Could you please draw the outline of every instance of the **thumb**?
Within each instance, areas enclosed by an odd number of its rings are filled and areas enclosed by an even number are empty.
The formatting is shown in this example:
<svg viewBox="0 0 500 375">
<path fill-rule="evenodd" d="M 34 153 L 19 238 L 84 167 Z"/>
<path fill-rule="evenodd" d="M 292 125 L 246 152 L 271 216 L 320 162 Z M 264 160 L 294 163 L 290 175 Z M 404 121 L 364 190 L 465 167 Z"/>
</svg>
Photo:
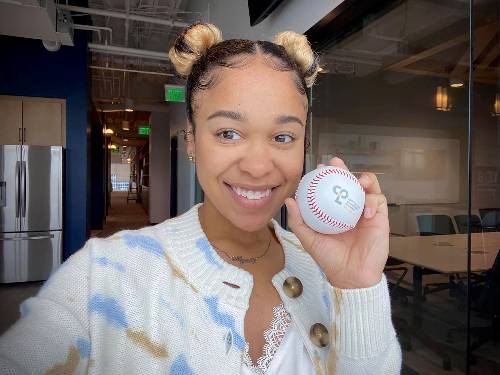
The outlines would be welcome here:
<svg viewBox="0 0 500 375">
<path fill-rule="evenodd" d="M 288 198 L 284 201 L 287 208 L 288 216 L 287 214 L 288 221 L 288 225 L 300 241 L 305 249 L 310 249 L 314 239 L 318 234 L 313 230 L 304 222 L 299 209 L 297 202 L 292 198 Z"/>
</svg>

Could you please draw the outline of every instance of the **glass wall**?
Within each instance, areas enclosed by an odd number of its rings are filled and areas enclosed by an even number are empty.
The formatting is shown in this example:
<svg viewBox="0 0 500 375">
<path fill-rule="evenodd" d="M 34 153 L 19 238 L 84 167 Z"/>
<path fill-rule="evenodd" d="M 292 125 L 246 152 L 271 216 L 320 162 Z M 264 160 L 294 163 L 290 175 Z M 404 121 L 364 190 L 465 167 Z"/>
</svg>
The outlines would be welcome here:
<svg viewBox="0 0 500 375">
<path fill-rule="evenodd" d="M 497 343 L 500 296 L 500 260 L 496 271 L 494 264 L 500 244 L 500 168 L 499 3 L 495 0 L 476 1 L 473 14 L 474 84 L 469 88 L 470 16 L 469 1 L 450 0 L 446 1 L 407 0 L 378 2 L 377 7 L 358 12 L 347 9 L 348 19 L 337 20 L 337 27 L 323 27 L 320 33 L 310 33 L 309 38 L 320 45 L 320 53 L 325 69 L 313 91 L 313 102 L 311 146 L 306 156 L 306 172 L 336 156 L 341 157 L 355 174 L 365 171 L 375 172 L 388 199 L 391 230 L 390 255 L 385 272 L 390 282 L 394 322 L 403 348 L 404 374 L 425 374 L 500 373 L 500 348 Z M 474 99 L 469 106 L 470 92 Z"/>
<path fill-rule="evenodd" d="M 471 265 L 470 306 L 470 326 L 469 335 L 471 355 L 471 373 L 484 374 L 493 374 L 500 373 L 500 258 L 496 260 L 500 246 L 500 74 L 499 70 L 500 40 L 500 1 L 475 1 L 472 11 L 474 26 L 473 52 L 474 60 L 473 66 L 472 115 L 473 123 L 471 139 L 472 152 L 471 157 L 472 168 L 471 181 L 471 204 L 472 208 L 471 223 Z"/>
</svg>

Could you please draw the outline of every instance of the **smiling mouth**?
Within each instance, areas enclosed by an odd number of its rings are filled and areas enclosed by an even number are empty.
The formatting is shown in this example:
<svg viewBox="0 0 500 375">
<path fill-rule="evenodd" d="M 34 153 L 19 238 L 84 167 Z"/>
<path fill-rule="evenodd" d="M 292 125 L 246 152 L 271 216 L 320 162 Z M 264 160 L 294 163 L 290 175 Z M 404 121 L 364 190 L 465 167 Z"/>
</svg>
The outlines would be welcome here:
<svg viewBox="0 0 500 375">
<path fill-rule="evenodd" d="M 269 197 L 271 194 L 272 190 L 276 188 L 276 186 L 272 187 L 263 188 L 255 189 L 248 189 L 233 185 L 232 185 L 225 183 L 233 192 L 240 196 L 250 200 L 258 200 Z"/>
</svg>

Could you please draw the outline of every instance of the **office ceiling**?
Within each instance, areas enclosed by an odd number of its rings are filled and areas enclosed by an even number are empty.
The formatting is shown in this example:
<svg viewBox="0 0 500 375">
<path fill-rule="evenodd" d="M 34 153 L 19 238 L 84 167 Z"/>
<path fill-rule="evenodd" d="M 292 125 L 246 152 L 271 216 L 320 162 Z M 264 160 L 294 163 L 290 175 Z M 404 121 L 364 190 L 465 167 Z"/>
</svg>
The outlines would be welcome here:
<svg viewBox="0 0 500 375">
<path fill-rule="evenodd" d="M 469 37 L 468 33 L 469 25 L 468 0 L 451 0 L 441 1 L 419 0 L 409 0 L 400 3 L 379 16 L 364 20 L 362 27 L 334 44 L 325 52 L 324 59 L 331 73 L 365 76 L 378 71 L 387 71 L 466 80 L 469 63 L 468 52 Z M 497 84 L 500 47 L 500 27 L 495 13 L 497 5 L 496 0 L 477 0 L 475 4 L 475 75 L 477 81 L 482 83 Z"/>
<path fill-rule="evenodd" d="M 106 126 L 114 131 L 113 142 L 119 145 L 141 145 L 146 138 L 137 134 L 137 127 L 146 125 L 149 112 L 167 110 L 164 101 L 164 84 L 177 82 L 173 68 L 167 57 L 168 50 L 181 30 L 190 24 L 203 18 L 203 14 L 185 11 L 188 0 L 88 0 L 89 10 L 65 7 L 60 4 L 60 8 L 71 12 L 71 17 L 76 29 L 85 29 L 89 34 L 89 45 L 90 57 L 89 66 L 92 101 Z M 78 21 L 83 15 L 90 17 L 90 26 Z M 130 131 L 124 131 L 122 125 L 123 121 L 129 121 Z M 129 107 L 133 108 L 134 112 L 123 111 Z M 127 144 L 122 139 L 129 139 Z"/>
</svg>

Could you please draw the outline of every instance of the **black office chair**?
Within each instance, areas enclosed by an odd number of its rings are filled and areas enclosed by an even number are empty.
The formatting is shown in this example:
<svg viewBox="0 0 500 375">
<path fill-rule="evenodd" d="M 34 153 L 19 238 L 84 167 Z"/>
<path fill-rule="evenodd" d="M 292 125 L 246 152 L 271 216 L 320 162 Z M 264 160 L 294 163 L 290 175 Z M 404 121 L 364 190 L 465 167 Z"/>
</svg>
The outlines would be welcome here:
<svg viewBox="0 0 500 375">
<path fill-rule="evenodd" d="M 453 234 L 457 234 L 452 220 L 450 216 L 442 214 L 423 214 L 421 215 L 417 215 L 417 220 L 419 232 L 421 236 L 442 235 Z"/>
<path fill-rule="evenodd" d="M 463 214 L 459 214 L 454 216 L 455 223 L 457 224 L 458 232 L 462 234 L 464 234 L 468 233 L 467 215 Z M 478 215 L 472 214 L 471 217 L 471 233 L 480 233 L 483 231 L 482 224 L 481 220 Z"/>
<path fill-rule="evenodd" d="M 471 351 L 475 350 L 485 343 L 491 341 L 497 344 L 500 340 L 500 250 L 496 256 L 495 261 L 492 267 L 487 273 L 483 282 L 473 282 L 470 287 L 471 303 L 471 311 L 475 311 L 481 315 L 486 317 L 490 320 L 491 324 L 485 327 L 471 327 L 469 332 L 473 338 L 477 339 L 471 343 Z M 447 341 L 453 343 L 453 332 L 463 332 L 467 329 L 464 326 L 459 328 L 455 328 L 448 330 Z"/>
<path fill-rule="evenodd" d="M 423 236 L 442 235 L 457 234 L 452 220 L 450 216 L 443 214 L 422 214 L 417 216 L 417 222 L 420 235 Z M 423 297 L 430 294 L 445 290 L 449 290 L 451 296 L 454 293 L 457 282 L 462 283 L 458 274 L 449 275 L 449 281 L 445 283 L 432 283 L 424 285 L 423 293 Z M 438 274 L 440 273 L 429 269 L 423 269 L 423 274 Z"/>
<path fill-rule="evenodd" d="M 394 282 L 388 279 L 388 284 L 392 300 L 399 300 L 406 306 L 408 302 L 407 296 L 408 297 L 412 295 L 411 291 L 410 291 L 400 286 L 409 269 L 404 261 L 389 256 L 387 260 L 384 268 L 384 272 L 400 272 L 398 279 Z M 399 234 L 391 233 L 391 235 L 396 236 L 404 236 Z"/>
<path fill-rule="evenodd" d="M 500 231 L 500 208 L 480 208 L 479 211 L 481 218 L 481 220 L 484 231 Z"/>
</svg>

